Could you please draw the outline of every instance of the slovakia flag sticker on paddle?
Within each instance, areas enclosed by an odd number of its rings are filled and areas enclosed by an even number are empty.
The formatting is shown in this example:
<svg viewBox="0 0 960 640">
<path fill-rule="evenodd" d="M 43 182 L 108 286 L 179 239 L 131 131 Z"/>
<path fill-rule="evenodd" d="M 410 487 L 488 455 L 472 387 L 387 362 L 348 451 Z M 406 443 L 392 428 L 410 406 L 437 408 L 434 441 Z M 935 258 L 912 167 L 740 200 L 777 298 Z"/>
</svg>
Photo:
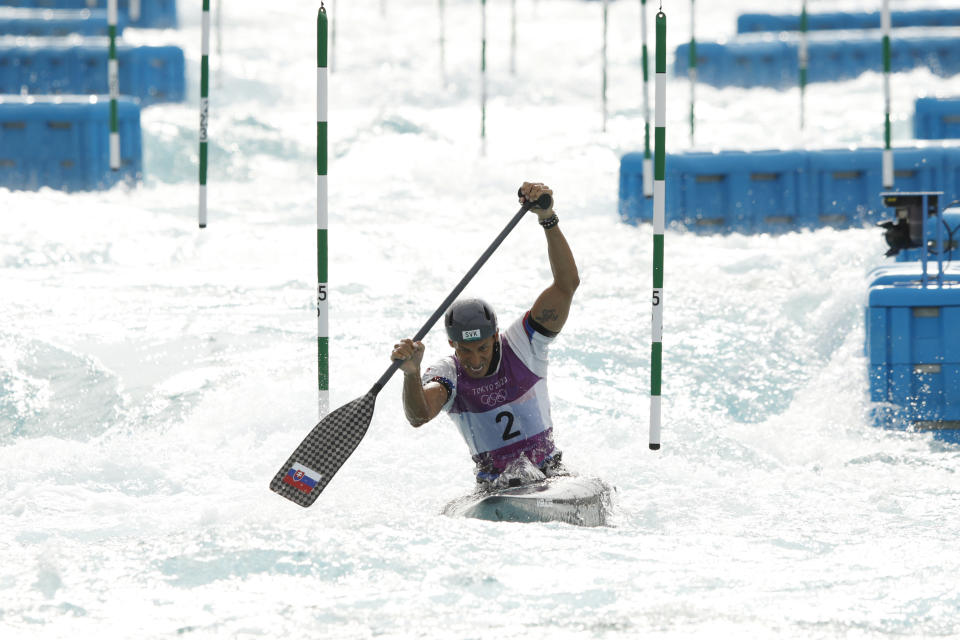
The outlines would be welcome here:
<svg viewBox="0 0 960 640">
<path fill-rule="evenodd" d="M 299 463 L 295 463 L 283 478 L 283 482 L 307 494 L 309 494 L 321 479 L 321 474 Z"/>
</svg>

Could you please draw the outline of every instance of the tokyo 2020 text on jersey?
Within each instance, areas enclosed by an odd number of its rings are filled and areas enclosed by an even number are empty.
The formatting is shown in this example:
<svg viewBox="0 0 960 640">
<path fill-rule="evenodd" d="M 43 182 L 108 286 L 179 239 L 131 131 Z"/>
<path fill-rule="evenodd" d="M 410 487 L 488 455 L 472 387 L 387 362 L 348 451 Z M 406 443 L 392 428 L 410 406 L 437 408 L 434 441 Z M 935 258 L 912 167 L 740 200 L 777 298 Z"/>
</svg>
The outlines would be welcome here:
<svg viewBox="0 0 960 640">
<path fill-rule="evenodd" d="M 455 356 L 448 356 L 428 367 L 422 377 L 423 383 L 438 382 L 447 388 L 448 398 L 443 408 L 457 426 L 469 449 L 480 475 L 487 478 L 494 477 L 520 455 L 526 455 L 535 466 L 541 466 L 558 453 L 552 438 L 552 424 L 547 386 L 548 348 L 554 337 L 537 330 L 528 312 L 500 335 L 500 358 L 494 371 L 485 377 L 477 379 L 468 376 Z"/>
</svg>

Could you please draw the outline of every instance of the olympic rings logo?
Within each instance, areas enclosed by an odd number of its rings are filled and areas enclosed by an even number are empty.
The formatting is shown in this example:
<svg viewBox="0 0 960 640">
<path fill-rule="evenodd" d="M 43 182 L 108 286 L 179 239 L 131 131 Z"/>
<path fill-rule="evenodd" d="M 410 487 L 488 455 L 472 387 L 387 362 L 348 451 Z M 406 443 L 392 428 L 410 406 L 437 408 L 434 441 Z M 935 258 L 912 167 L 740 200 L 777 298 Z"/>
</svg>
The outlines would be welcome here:
<svg viewBox="0 0 960 640">
<path fill-rule="evenodd" d="M 502 389 L 495 392 L 480 396 L 480 402 L 486 406 L 493 406 L 505 402 L 507 398 L 507 394 L 505 389 Z"/>
</svg>

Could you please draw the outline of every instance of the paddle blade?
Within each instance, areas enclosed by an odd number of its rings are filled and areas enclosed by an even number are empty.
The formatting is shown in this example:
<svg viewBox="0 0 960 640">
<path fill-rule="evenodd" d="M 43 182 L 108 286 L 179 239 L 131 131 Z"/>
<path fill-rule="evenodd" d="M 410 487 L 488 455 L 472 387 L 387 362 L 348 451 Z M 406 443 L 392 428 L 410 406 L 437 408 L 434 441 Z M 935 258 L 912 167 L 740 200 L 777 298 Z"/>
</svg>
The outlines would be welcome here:
<svg viewBox="0 0 960 640">
<path fill-rule="evenodd" d="M 303 507 L 311 506 L 341 466 L 353 452 L 367 431 L 373 414 L 376 397 L 374 393 L 369 393 L 339 408 L 322 419 L 305 438 L 270 482 L 270 489 L 285 498 Z"/>
</svg>

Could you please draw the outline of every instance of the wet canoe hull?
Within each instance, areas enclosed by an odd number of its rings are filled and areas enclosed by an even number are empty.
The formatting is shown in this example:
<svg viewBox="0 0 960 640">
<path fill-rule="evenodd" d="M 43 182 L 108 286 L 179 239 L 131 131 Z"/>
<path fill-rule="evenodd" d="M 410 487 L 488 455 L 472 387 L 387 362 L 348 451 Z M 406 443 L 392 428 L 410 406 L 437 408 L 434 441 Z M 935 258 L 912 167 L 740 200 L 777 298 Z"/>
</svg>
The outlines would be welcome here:
<svg viewBox="0 0 960 640">
<path fill-rule="evenodd" d="M 565 476 L 519 487 L 509 488 L 489 493 L 477 493 L 454 500 L 445 507 L 443 514 L 454 517 L 466 517 L 492 521 L 525 522 L 564 522 L 581 526 L 601 526 L 607 524 L 610 499 L 611 487 L 597 478 L 573 476 Z"/>
</svg>

